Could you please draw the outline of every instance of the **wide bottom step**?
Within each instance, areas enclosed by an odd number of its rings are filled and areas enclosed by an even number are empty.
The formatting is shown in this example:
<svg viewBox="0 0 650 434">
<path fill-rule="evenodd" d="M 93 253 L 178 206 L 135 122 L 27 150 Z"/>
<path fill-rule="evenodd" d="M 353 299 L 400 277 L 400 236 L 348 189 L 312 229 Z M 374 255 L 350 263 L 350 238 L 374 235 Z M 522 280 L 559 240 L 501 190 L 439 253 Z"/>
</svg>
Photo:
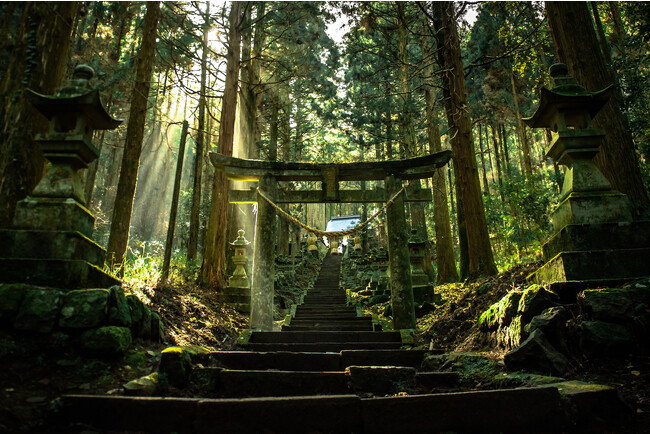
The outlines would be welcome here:
<svg viewBox="0 0 650 434">
<path fill-rule="evenodd" d="M 94 428 L 126 432 L 226 433 L 279 433 L 330 432 L 335 433 L 460 432 L 558 432 L 575 427 L 562 410 L 562 401 L 558 391 L 554 386 L 505 390 L 479 391 L 379 398 L 361 398 L 355 395 L 310 396 L 267 398 L 223 399 L 145 398 L 75 395 L 63 396 L 54 421 L 61 432 L 68 432 L 74 425 L 85 424 Z M 599 415 L 592 410 L 600 404 L 594 398 L 589 405 L 578 408 L 577 420 L 587 420 L 584 413 L 599 421 Z"/>
</svg>

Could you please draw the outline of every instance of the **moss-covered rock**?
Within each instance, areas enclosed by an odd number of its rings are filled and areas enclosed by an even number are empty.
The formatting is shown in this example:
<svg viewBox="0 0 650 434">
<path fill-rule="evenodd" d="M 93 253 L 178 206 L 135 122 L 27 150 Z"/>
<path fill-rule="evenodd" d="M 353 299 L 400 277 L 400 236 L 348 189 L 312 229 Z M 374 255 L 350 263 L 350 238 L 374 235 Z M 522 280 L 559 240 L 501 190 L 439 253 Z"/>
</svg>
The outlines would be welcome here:
<svg viewBox="0 0 650 434">
<path fill-rule="evenodd" d="M 208 362 L 211 354 L 209 350 L 205 348 L 198 345 L 192 345 L 185 348 L 189 355 L 191 359 L 192 363 L 204 363 Z"/>
<path fill-rule="evenodd" d="M 567 322 L 571 316 L 569 311 L 565 307 L 557 306 L 546 309 L 539 315 L 533 317 L 529 323 L 525 325 L 523 336 L 527 338 L 533 331 L 537 329 L 541 330 L 554 347 L 563 350 L 567 348 L 566 340 Z"/>
<path fill-rule="evenodd" d="M 579 295 L 578 299 L 583 311 L 590 319 L 603 321 L 620 322 L 630 322 L 634 314 L 635 307 L 628 290 L 623 288 L 603 288 L 599 289 L 592 289 L 586 290 Z"/>
<path fill-rule="evenodd" d="M 507 327 L 511 322 L 517 313 L 520 300 L 522 296 L 522 291 L 513 291 L 510 292 L 498 302 L 492 305 L 479 317 L 478 326 L 480 330 L 485 331 L 495 330 L 500 327 Z"/>
<path fill-rule="evenodd" d="M 23 300 L 26 293 L 31 287 L 27 285 L 14 283 L 8 284 L 2 283 L 0 286 L 0 321 L 4 322 L 13 323 L 18 313 L 20 305 Z"/>
<path fill-rule="evenodd" d="M 108 315 L 109 324 L 124 327 L 130 327 L 132 323 L 131 312 L 122 287 L 117 285 L 110 288 L 109 311 L 109 317 Z"/>
<path fill-rule="evenodd" d="M 129 308 L 132 322 L 131 324 L 132 330 L 135 336 L 139 336 L 142 323 L 143 319 L 145 315 L 145 309 L 147 309 L 143 302 L 134 294 L 130 294 L 126 296 L 126 300 Z"/>
<path fill-rule="evenodd" d="M 123 385 L 124 390 L 126 395 L 133 396 L 152 396 L 158 394 L 159 384 L 158 373 L 154 371 L 154 373 L 138 378 L 127 383 Z"/>
<path fill-rule="evenodd" d="M 509 370 L 518 370 L 533 371 L 543 373 L 551 373 L 555 375 L 563 375 L 570 369 L 570 364 L 567 358 L 553 347 L 542 332 L 538 328 L 519 346 L 507 353 L 504 357 L 504 361 Z"/>
<path fill-rule="evenodd" d="M 561 377 L 542 375 L 524 372 L 512 372 L 504 373 L 506 372 L 495 375 L 494 380 L 495 385 L 506 388 L 513 387 L 526 387 L 544 385 L 561 382 L 565 379 Z"/>
<path fill-rule="evenodd" d="M 110 326 L 106 326 L 95 329 L 88 330 L 81 335 L 80 339 L 81 347 L 89 351 L 107 354 L 123 354 L 128 350 L 132 342 L 132 338 L 130 330 L 124 327 Z"/>
<path fill-rule="evenodd" d="M 56 290 L 36 289 L 32 289 L 27 291 L 18 311 L 14 324 L 15 329 L 43 332 L 51 332 L 56 322 L 61 302 L 62 292 Z"/>
<path fill-rule="evenodd" d="M 633 342 L 632 336 L 624 326 L 617 324 L 600 321 L 583 321 L 577 327 L 579 348 L 583 353 L 588 355 L 606 357 L 614 352 L 629 349 Z"/>
<path fill-rule="evenodd" d="M 540 314 L 546 309 L 556 305 L 557 296 L 540 285 L 534 284 L 524 290 L 519 303 L 517 313 L 523 317 L 522 321 L 527 324 L 533 317 Z"/>
<path fill-rule="evenodd" d="M 109 291 L 105 289 L 81 289 L 67 292 L 63 297 L 59 326 L 66 328 L 92 328 L 101 325 L 107 319 Z"/>
<path fill-rule="evenodd" d="M 500 326 L 496 334 L 498 344 L 507 349 L 511 349 L 519 346 L 523 339 L 524 335 L 522 324 L 522 316 L 517 316 L 506 326 Z"/>
<path fill-rule="evenodd" d="M 148 361 L 147 353 L 143 351 L 134 351 L 128 353 L 124 358 L 124 364 L 129 366 L 136 371 L 141 370 L 145 368 Z"/>
<path fill-rule="evenodd" d="M 178 388 L 182 388 L 186 386 L 192 370 L 192 362 L 189 352 L 183 347 L 173 346 L 175 347 L 169 347 L 162 351 L 159 371 L 162 377 L 162 380 L 171 385 Z"/>
<path fill-rule="evenodd" d="M 164 335 L 164 326 L 160 317 L 156 312 L 151 312 L 151 326 L 150 339 L 154 342 L 162 342 Z"/>
</svg>

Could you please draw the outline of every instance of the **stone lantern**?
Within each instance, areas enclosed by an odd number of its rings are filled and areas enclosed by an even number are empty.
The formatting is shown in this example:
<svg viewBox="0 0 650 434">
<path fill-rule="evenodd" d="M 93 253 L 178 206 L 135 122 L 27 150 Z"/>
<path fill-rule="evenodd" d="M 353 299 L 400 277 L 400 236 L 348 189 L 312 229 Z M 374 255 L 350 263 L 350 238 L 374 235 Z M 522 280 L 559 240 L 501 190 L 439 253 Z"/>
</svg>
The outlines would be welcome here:
<svg viewBox="0 0 650 434">
<path fill-rule="evenodd" d="M 592 119 L 608 101 L 612 90 L 612 86 L 594 93 L 590 93 L 576 82 L 573 77 L 569 77 L 566 64 L 555 64 L 549 70 L 555 86 L 551 89 L 542 88 L 540 106 L 532 117 L 524 120 L 531 128 L 550 128 L 553 138 L 547 156 L 557 163 L 568 167 L 566 172 L 558 207 L 553 216 L 554 229 L 558 230 L 569 224 L 600 223 L 610 221 L 631 221 L 632 217 L 626 196 L 612 189 L 610 184 L 591 159 L 599 152 L 600 144 L 606 133 L 593 127 Z"/>
<path fill-rule="evenodd" d="M 412 286 L 427 285 L 428 283 L 428 277 L 423 269 L 423 263 L 425 252 L 425 248 L 426 242 L 419 238 L 416 228 L 411 231 L 411 236 L 408 243 L 410 258 L 412 282 Z"/>
<path fill-rule="evenodd" d="M 104 263 L 105 251 L 90 239 L 93 231 L 94 217 L 86 207 L 81 177 L 79 171 L 98 158 L 99 153 L 92 143 L 92 131 L 118 128 L 122 121 L 111 117 L 102 104 L 98 90 L 91 87 L 90 82 L 94 75 L 93 69 L 85 65 L 78 65 L 74 71 L 73 78 L 52 96 L 42 95 L 27 89 L 24 95 L 40 113 L 50 121 L 49 133 L 36 136 L 36 142 L 49 162 L 45 175 L 29 196 L 18 202 L 13 223 L 13 229 L 0 232 L 0 245 L 5 246 L 0 254 L 0 274 L 5 282 L 24 282 L 57 287 L 75 288 L 111 286 L 119 282 L 101 270 Z"/>
<path fill-rule="evenodd" d="M 244 238 L 245 231 L 241 229 L 238 232 L 238 238 L 230 244 L 234 249 L 233 263 L 234 263 L 236 267 L 232 275 L 229 280 L 229 286 L 237 288 L 250 288 L 250 283 L 245 268 L 247 261 L 246 249 L 251 243 Z"/>
<path fill-rule="evenodd" d="M 228 286 L 222 289 L 217 295 L 217 300 L 229 304 L 241 312 L 246 313 L 250 312 L 251 306 L 251 285 L 246 271 L 247 255 L 247 247 L 251 244 L 244 236 L 246 231 L 239 229 L 237 239 L 229 244 L 234 248 L 233 262 L 235 265 L 235 269 L 232 275 L 229 279 Z"/>
<path fill-rule="evenodd" d="M 589 92 L 568 75 L 568 70 L 565 64 L 555 64 L 549 70 L 554 83 L 551 89 L 542 88 L 539 107 L 532 117 L 523 120 L 531 128 L 547 128 L 551 130 L 553 139 L 547 152 L 547 157 L 567 168 L 558 206 L 552 213 L 553 234 L 543 247 L 543 258 L 546 264 L 528 278 L 540 283 L 586 280 L 595 281 L 608 281 L 632 278 L 648 275 L 647 259 L 650 255 L 650 222 L 632 221 L 632 214 L 627 196 L 613 189 L 608 181 L 591 160 L 597 154 L 605 132 L 595 129 L 592 124 L 592 119 L 608 101 L 612 92 L 612 86 L 594 93 Z"/>
</svg>

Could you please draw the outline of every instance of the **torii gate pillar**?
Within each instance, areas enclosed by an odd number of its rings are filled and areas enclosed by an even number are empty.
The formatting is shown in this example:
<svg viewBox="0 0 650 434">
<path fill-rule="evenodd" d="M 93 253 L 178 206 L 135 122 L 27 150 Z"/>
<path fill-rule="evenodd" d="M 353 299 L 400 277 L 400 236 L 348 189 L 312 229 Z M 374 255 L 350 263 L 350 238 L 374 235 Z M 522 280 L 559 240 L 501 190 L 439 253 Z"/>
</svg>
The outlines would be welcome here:
<svg viewBox="0 0 650 434">
<path fill-rule="evenodd" d="M 272 331 L 273 319 L 274 276 L 275 266 L 274 249 L 277 236 L 276 210 L 266 201 L 259 197 L 256 223 L 253 274 L 251 293 L 250 329 L 268 331 Z M 274 176 L 266 175 L 259 180 L 259 189 L 265 193 L 272 201 L 276 201 L 277 191 L 277 181 Z"/>
<path fill-rule="evenodd" d="M 391 294 L 391 301 L 394 329 L 416 329 L 416 319 L 414 309 L 414 302 L 410 264 L 410 256 L 408 246 L 408 235 L 404 205 L 404 194 L 400 194 L 386 210 L 387 226 L 386 231 L 387 235 L 390 270 Z M 402 180 L 391 174 L 385 178 L 385 192 L 387 201 L 402 188 Z"/>
</svg>

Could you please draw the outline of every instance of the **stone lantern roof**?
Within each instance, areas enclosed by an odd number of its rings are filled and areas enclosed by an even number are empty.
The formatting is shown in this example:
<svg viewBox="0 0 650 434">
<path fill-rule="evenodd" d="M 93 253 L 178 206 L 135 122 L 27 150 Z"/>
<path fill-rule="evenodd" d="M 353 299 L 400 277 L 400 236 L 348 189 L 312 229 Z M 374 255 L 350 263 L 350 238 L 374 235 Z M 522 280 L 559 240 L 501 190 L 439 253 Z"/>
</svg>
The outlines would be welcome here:
<svg viewBox="0 0 650 434">
<path fill-rule="evenodd" d="M 569 76 L 567 66 L 561 63 L 550 66 L 550 73 L 554 86 L 550 89 L 543 87 L 541 90 L 539 107 L 531 117 L 522 119 L 530 128 L 548 128 L 557 133 L 556 113 L 560 112 L 577 111 L 587 111 L 592 119 L 602 108 L 607 102 L 613 89 L 613 84 L 600 91 L 589 93 L 586 88 L 578 84 L 574 78 Z"/>
<path fill-rule="evenodd" d="M 94 76 L 94 72 L 92 68 L 86 65 L 79 65 L 74 69 L 73 78 L 69 81 L 53 95 L 43 95 L 28 89 L 24 92 L 26 97 L 36 109 L 51 121 L 54 120 L 53 125 L 57 132 L 67 132 L 75 129 L 78 117 L 83 116 L 86 120 L 86 126 L 91 130 L 97 130 L 116 129 L 124 120 L 112 118 L 107 112 L 101 101 L 99 90 L 91 88 L 90 81 Z"/>
<path fill-rule="evenodd" d="M 247 246 L 251 244 L 244 236 L 245 232 L 245 231 L 241 229 L 239 230 L 238 231 L 238 235 L 237 239 L 233 242 L 229 243 L 231 245 L 236 247 L 243 246 Z"/>
</svg>

